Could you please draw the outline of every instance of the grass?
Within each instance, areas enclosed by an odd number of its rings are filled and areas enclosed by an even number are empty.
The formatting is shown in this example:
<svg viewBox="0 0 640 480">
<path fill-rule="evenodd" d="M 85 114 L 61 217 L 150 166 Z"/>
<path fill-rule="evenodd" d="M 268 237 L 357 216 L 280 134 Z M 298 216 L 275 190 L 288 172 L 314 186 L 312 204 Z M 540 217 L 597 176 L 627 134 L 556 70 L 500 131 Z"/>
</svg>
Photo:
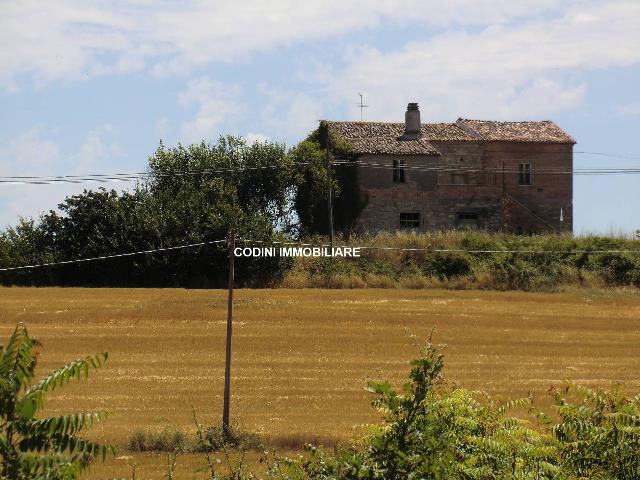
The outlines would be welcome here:
<svg viewBox="0 0 640 480">
<path fill-rule="evenodd" d="M 429 288 L 498 290 L 555 291 L 566 286 L 599 287 L 640 286 L 640 242 L 632 238 L 558 235 L 521 236 L 481 231 L 446 231 L 420 234 L 408 232 L 380 233 L 372 236 L 350 237 L 348 243 L 353 246 L 364 246 L 360 258 L 297 258 L 276 285 L 286 288 L 321 288 L 344 289 L 369 288 L 402 288 L 425 289 Z M 326 244 L 328 239 L 316 238 L 308 241 Z"/>
<path fill-rule="evenodd" d="M 244 430 L 254 432 L 282 451 L 296 450 L 308 440 L 331 445 L 359 434 L 361 426 L 378 418 L 363 387 L 367 379 L 388 379 L 397 384 L 407 378 L 408 361 L 418 354 L 417 338 L 425 339 L 436 325 L 435 343 L 446 343 L 446 379 L 471 389 L 478 388 L 508 399 L 532 393 L 537 404 L 548 405 L 547 389 L 567 378 L 586 385 L 609 385 L 621 381 L 633 393 L 640 391 L 638 346 L 640 342 L 640 295 L 637 289 L 568 289 L 561 293 L 423 290 L 409 289 L 309 290 L 236 290 L 231 418 Z M 191 405 L 196 409 L 201 425 L 219 424 L 222 404 L 226 309 L 226 291 L 151 289 L 60 289 L 0 288 L 0 335 L 3 343 L 18 320 L 26 323 L 33 335 L 43 343 L 39 363 L 40 374 L 78 357 L 105 350 L 111 355 L 108 364 L 82 385 L 73 385 L 53 395 L 47 404 L 48 413 L 107 408 L 113 415 L 92 431 L 95 438 L 120 444 L 119 458 L 94 467 L 89 478 L 131 477 L 131 464 L 138 464 L 136 478 L 161 478 L 167 455 L 126 451 L 126 445 L 136 430 L 156 435 L 178 431 L 194 435 Z M 187 455 L 178 459 L 178 478 L 193 478 L 189 472 L 203 464 L 199 456 Z"/>
</svg>

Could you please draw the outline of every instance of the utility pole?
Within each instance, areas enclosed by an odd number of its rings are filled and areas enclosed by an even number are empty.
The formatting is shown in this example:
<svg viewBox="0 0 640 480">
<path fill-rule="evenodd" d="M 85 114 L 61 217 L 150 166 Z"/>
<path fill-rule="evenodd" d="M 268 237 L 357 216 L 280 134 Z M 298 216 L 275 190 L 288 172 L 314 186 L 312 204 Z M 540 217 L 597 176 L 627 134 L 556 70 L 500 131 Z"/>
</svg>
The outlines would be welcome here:
<svg viewBox="0 0 640 480">
<path fill-rule="evenodd" d="M 329 181 L 328 190 L 328 214 L 330 237 L 330 244 L 333 249 L 334 241 L 334 227 L 333 216 L 332 193 L 332 168 L 329 150 L 327 146 L 326 151 L 326 161 L 328 176 L 328 183 Z"/>
<path fill-rule="evenodd" d="M 501 174 L 502 188 L 502 213 L 503 229 L 506 229 L 506 195 L 505 172 L 505 163 L 506 162 L 502 161 L 502 170 Z"/>
<path fill-rule="evenodd" d="M 234 279 L 234 260 L 235 238 L 235 233 L 233 228 L 230 229 L 228 242 L 229 248 L 229 265 L 228 288 L 228 308 L 227 317 L 226 340 L 225 370 L 224 385 L 223 416 L 222 424 L 224 440 L 230 439 L 230 386 L 231 364 L 232 338 L 233 316 L 233 301 Z"/>
</svg>

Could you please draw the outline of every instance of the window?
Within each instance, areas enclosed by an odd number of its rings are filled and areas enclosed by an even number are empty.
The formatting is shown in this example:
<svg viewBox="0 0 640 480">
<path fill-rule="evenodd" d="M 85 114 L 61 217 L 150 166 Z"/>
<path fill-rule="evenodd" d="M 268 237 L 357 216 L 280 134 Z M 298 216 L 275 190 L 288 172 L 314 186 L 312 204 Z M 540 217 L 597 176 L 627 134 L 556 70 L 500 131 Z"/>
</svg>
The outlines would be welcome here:
<svg viewBox="0 0 640 480">
<path fill-rule="evenodd" d="M 405 183 L 405 168 L 404 160 L 393 160 L 393 183 Z"/>
<path fill-rule="evenodd" d="M 451 184 L 458 185 L 468 185 L 469 183 L 469 175 L 466 173 L 452 173 L 451 176 Z"/>
<path fill-rule="evenodd" d="M 518 169 L 519 181 L 519 185 L 531 185 L 531 163 L 520 163 Z"/>
<path fill-rule="evenodd" d="M 457 223 L 459 228 L 470 229 L 478 229 L 478 218 L 477 214 L 473 213 L 458 213 L 458 221 Z"/>
<path fill-rule="evenodd" d="M 420 227 L 420 213 L 416 212 L 401 212 L 400 215 L 400 228 L 416 228 Z"/>
</svg>

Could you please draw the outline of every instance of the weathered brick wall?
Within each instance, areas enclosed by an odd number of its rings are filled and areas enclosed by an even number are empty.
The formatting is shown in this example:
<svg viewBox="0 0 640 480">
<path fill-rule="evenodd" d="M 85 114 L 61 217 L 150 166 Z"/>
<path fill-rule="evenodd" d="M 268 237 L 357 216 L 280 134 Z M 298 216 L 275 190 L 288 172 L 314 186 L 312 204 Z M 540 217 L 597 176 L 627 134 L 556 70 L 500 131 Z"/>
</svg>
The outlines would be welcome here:
<svg viewBox="0 0 640 480">
<path fill-rule="evenodd" d="M 384 168 L 358 166 L 358 176 L 362 194 L 367 204 L 359 218 L 357 227 L 360 232 L 392 231 L 400 228 L 399 220 L 401 212 L 420 212 L 420 231 L 455 229 L 459 226 L 458 214 L 464 213 L 477 215 L 479 228 L 494 230 L 504 229 L 526 233 L 548 231 L 552 226 L 558 230 L 572 231 L 572 176 L 536 173 L 536 168 L 572 169 L 572 145 L 463 142 L 431 142 L 443 154 L 439 157 L 419 156 L 363 155 L 360 162 L 382 164 Z M 533 164 L 532 186 L 518 186 L 517 164 L 525 161 Z M 405 161 L 405 183 L 393 183 L 393 159 Z M 468 184 L 453 184 L 452 175 L 459 167 L 461 173 L 468 175 Z M 503 191 L 513 200 L 503 209 Z M 563 206 L 564 222 L 559 222 L 560 206 Z M 436 170 L 430 171 L 412 170 L 413 167 Z M 507 173 L 502 175 L 502 162 Z"/>
<path fill-rule="evenodd" d="M 506 172 L 504 176 L 504 191 L 508 196 L 508 204 L 505 229 L 509 231 L 528 233 L 538 233 L 554 229 L 561 232 L 571 232 L 573 225 L 573 179 L 571 174 L 563 173 L 549 173 L 550 168 L 560 172 L 571 172 L 573 168 L 573 144 L 548 144 L 492 142 L 487 144 L 485 151 L 485 165 L 500 171 L 503 165 Z M 518 169 L 519 163 L 530 163 L 532 167 L 531 185 L 518 185 Z M 497 181 L 502 185 L 502 174 L 496 174 Z M 560 211 L 562 207 L 563 222 L 560 222 Z M 511 196 L 516 202 L 509 201 Z"/>
</svg>

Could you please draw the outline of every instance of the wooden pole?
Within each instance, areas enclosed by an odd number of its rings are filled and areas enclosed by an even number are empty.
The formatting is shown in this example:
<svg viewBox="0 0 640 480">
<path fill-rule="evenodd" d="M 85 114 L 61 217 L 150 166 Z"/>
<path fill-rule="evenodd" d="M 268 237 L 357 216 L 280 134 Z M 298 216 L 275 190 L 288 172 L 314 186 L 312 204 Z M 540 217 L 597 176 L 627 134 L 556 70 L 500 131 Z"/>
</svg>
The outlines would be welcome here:
<svg viewBox="0 0 640 480">
<path fill-rule="evenodd" d="M 329 183 L 328 194 L 328 216 L 329 222 L 330 240 L 330 244 L 333 248 L 334 240 L 334 228 L 333 215 L 332 192 L 332 167 L 328 147 L 326 153 L 327 165 L 328 179 Z"/>
<path fill-rule="evenodd" d="M 502 214 L 503 230 L 507 230 L 506 215 L 506 198 L 505 169 L 505 163 L 506 162 L 502 161 L 502 170 L 501 174 L 502 188 Z"/>
<path fill-rule="evenodd" d="M 228 289 L 228 311 L 227 318 L 226 341 L 225 369 L 224 388 L 223 413 L 222 428 L 223 426 L 223 436 L 226 441 L 230 436 L 230 386 L 231 364 L 232 342 L 233 312 L 234 267 L 235 234 L 232 228 L 229 234 L 229 266 Z"/>
</svg>

